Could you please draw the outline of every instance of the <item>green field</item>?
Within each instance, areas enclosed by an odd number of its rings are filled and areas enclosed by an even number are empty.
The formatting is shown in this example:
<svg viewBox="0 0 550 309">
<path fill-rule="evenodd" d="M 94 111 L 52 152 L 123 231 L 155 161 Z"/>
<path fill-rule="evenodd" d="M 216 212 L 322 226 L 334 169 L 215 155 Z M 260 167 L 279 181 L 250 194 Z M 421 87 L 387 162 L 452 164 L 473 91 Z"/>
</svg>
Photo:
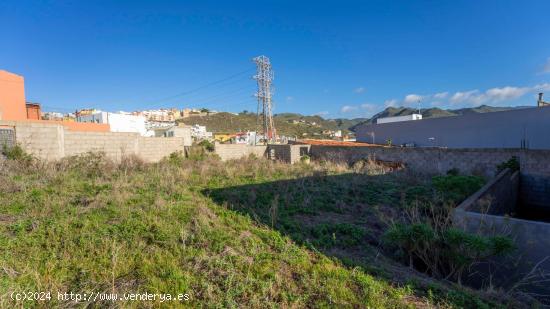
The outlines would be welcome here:
<svg viewBox="0 0 550 309">
<path fill-rule="evenodd" d="M 320 308 L 347 307 L 351 308 L 472 307 L 489 308 L 506 305 L 503 301 L 446 281 L 438 281 L 411 269 L 386 254 L 381 239 L 393 221 L 400 221 L 403 204 L 430 198 L 438 189 L 432 178 L 412 174 L 406 171 L 393 172 L 375 164 L 349 166 L 325 162 L 289 165 L 256 158 L 225 162 L 209 157 L 190 160 L 177 155 L 156 164 L 146 164 L 135 158 L 126 158 L 118 165 L 96 153 L 49 163 L 24 158 L 0 161 L 0 308 L 21 307 L 131 307 L 179 307 Z M 188 293 L 189 300 L 173 302 L 143 301 L 86 301 L 76 302 L 57 299 L 57 292 L 152 293 Z M 12 292 L 51 291 L 51 301 L 16 302 L 10 299 Z"/>
</svg>

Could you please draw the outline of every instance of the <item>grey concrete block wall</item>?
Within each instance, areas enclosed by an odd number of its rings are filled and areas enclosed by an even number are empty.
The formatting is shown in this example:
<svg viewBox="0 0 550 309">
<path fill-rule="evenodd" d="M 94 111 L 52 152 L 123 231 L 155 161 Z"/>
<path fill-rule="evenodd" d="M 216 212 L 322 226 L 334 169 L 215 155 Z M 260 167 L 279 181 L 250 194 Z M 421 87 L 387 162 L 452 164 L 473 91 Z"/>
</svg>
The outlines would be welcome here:
<svg viewBox="0 0 550 309">
<path fill-rule="evenodd" d="M 453 168 L 458 168 L 462 173 L 473 174 L 479 174 L 489 177 L 495 176 L 497 164 L 507 161 L 513 156 L 517 157 L 520 163 L 520 202 L 524 205 L 528 205 L 539 208 L 550 208 L 550 150 L 514 149 L 469 149 L 435 148 L 430 147 L 422 148 L 409 148 L 376 146 L 364 147 L 341 147 L 311 145 L 310 153 L 314 159 L 339 160 L 351 163 L 364 158 L 371 157 L 381 160 L 388 161 L 401 162 L 415 171 L 430 174 L 443 174 Z"/>
<path fill-rule="evenodd" d="M 280 145 L 276 144 L 269 144 L 268 147 L 268 152 L 269 156 L 273 156 L 272 160 L 274 159 L 293 164 L 300 161 L 301 157 L 306 154 L 310 155 L 309 154 L 310 145 L 303 145 L 295 144 L 297 145 L 285 144 Z"/>
<path fill-rule="evenodd" d="M 0 126 L 12 126 L 15 130 L 16 143 L 20 144 L 26 151 L 40 158 L 47 160 L 56 160 L 68 156 L 76 155 L 88 152 L 104 152 L 107 157 L 117 161 L 127 155 L 136 155 L 149 162 L 158 161 L 173 152 L 184 151 L 184 140 L 180 137 L 155 138 L 149 137 L 142 137 L 136 133 L 98 132 L 69 131 L 61 125 L 44 122 L 28 122 L 0 121 Z"/>
<path fill-rule="evenodd" d="M 15 141 L 15 130 L 14 128 L 4 127 L 0 127 L 0 150 L 4 147 L 11 147 L 15 146 L 16 142 Z"/>
<path fill-rule="evenodd" d="M 234 159 L 239 159 L 248 156 L 252 154 L 258 157 L 266 157 L 267 146 L 256 146 L 240 144 L 225 144 L 215 143 L 215 152 L 221 159 L 223 161 Z"/>
</svg>

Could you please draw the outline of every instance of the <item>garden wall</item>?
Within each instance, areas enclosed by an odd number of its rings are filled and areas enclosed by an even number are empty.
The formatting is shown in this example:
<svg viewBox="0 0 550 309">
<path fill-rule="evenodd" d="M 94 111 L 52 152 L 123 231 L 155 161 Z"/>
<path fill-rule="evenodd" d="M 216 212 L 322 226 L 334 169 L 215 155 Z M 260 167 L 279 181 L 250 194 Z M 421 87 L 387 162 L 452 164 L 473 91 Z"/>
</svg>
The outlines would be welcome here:
<svg viewBox="0 0 550 309">
<path fill-rule="evenodd" d="M 408 167 L 418 172 L 432 174 L 443 174 L 454 168 L 458 168 L 462 174 L 479 174 L 489 177 L 495 176 L 497 164 L 507 161 L 514 155 L 518 158 L 520 165 L 520 200 L 523 205 L 530 205 L 550 209 L 550 150 L 515 149 L 495 148 L 476 149 L 468 148 L 461 149 L 428 147 L 395 147 L 373 146 L 347 147 L 311 145 L 310 154 L 313 159 L 342 161 L 352 163 L 368 157 L 372 157 L 378 160 L 398 162 L 404 163 Z"/>
<path fill-rule="evenodd" d="M 267 146 L 256 146 L 241 144 L 225 144 L 215 143 L 215 152 L 221 159 L 223 161 L 234 159 L 239 159 L 243 157 L 246 157 L 252 154 L 258 157 L 262 157 L 266 156 Z"/>
<path fill-rule="evenodd" d="M 72 131 L 61 125 L 44 122 L 28 122 L 0 121 L 0 126 L 9 127 L 15 132 L 15 141 L 26 151 L 42 159 L 49 160 L 56 160 L 65 157 L 90 152 L 103 152 L 110 158 L 114 160 L 120 160 L 123 156 L 136 155 L 149 162 L 157 161 L 175 151 L 184 151 L 183 139 L 175 137 L 163 138 L 143 137 L 136 133 L 98 132 Z"/>
<path fill-rule="evenodd" d="M 310 145 L 273 144 L 270 144 L 266 146 L 256 146 L 240 144 L 223 144 L 215 143 L 215 153 L 224 161 L 234 159 L 239 159 L 248 156 L 252 154 L 258 157 L 265 157 L 271 159 L 293 164 L 294 163 L 298 162 L 303 155 L 307 155 L 309 152 Z"/>
</svg>

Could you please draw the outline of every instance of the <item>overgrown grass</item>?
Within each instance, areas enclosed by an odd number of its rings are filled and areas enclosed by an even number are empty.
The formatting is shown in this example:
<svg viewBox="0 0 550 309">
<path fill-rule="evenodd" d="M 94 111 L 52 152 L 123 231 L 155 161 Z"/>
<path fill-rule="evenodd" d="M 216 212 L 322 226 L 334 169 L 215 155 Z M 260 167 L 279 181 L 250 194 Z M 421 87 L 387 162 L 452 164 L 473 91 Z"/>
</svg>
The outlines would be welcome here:
<svg viewBox="0 0 550 309">
<path fill-rule="evenodd" d="M 356 263 L 346 263 L 319 249 L 356 248 L 370 234 L 367 226 L 359 228 L 354 224 L 303 224 L 311 240 L 296 231 L 300 226 L 289 217 L 334 212 L 345 216 L 348 205 L 400 205 L 406 185 L 390 177 L 372 178 L 367 182 L 349 167 L 328 163 L 287 165 L 254 158 L 224 163 L 208 156 L 190 161 L 177 154 L 158 164 L 146 164 L 135 158 L 128 158 L 116 165 L 97 153 L 51 163 L 0 160 L 0 307 L 136 307 L 249 307 L 253 308 L 308 307 L 352 307 L 395 308 L 436 304 L 452 307 L 458 304 L 449 296 L 451 292 L 486 304 L 469 292 L 441 287 L 434 298 L 410 285 L 393 282 L 391 276 L 381 276 Z M 191 300 L 180 303 L 137 302 L 115 303 L 110 302 L 80 303 L 62 301 L 14 303 L 9 296 L 14 291 L 137 293 L 190 293 Z M 259 184 L 263 190 L 247 191 L 214 191 Z M 234 202 L 244 197 L 254 208 L 244 213 Z M 296 188 L 288 186 L 282 191 L 266 188 L 281 188 L 277 183 L 295 184 Z"/>
</svg>

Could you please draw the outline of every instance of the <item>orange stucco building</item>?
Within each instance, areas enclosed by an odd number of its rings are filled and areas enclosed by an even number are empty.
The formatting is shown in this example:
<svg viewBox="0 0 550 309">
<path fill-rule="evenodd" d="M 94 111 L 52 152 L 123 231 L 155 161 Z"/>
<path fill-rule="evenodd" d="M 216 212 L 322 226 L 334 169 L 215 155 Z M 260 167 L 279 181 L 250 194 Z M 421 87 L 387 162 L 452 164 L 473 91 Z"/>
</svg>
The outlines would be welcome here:
<svg viewBox="0 0 550 309">
<path fill-rule="evenodd" d="M 110 126 L 106 124 L 84 123 L 59 121 L 41 120 L 40 113 L 40 107 L 36 104 L 30 104 L 28 107 L 25 100 L 24 77 L 2 70 L 0 70 L 0 121 L 4 120 L 9 121 L 38 121 L 52 123 L 57 123 L 62 125 L 69 130 L 74 131 L 110 132 Z"/>
<path fill-rule="evenodd" d="M 24 79 L 23 77 L 6 71 L 0 70 L 0 120 L 22 120 L 27 119 L 27 114 L 25 102 L 24 85 Z"/>
</svg>

